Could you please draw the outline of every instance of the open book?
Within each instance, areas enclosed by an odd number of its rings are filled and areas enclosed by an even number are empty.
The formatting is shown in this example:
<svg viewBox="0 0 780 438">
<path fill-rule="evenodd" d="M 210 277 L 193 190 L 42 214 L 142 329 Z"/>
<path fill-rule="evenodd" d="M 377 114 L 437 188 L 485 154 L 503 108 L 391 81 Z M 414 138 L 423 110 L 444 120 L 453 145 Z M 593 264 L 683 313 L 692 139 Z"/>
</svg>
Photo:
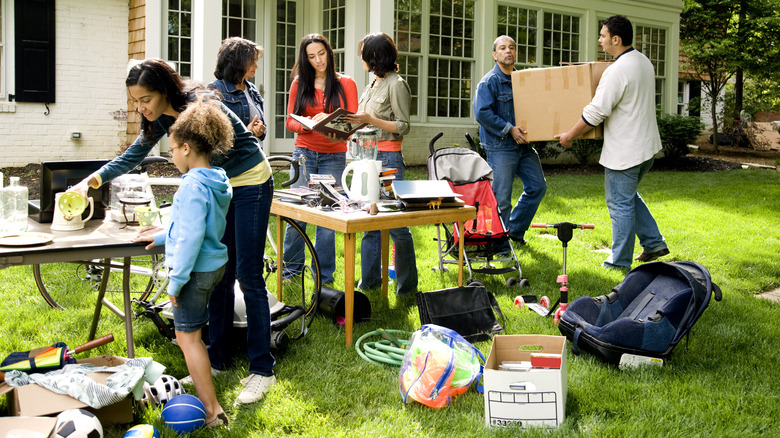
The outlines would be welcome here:
<svg viewBox="0 0 780 438">
<path fill-rule="evenodd" d="M 306 128 L 320 133 L 326 136 L 332 134 L 341 140 L 346 140 L 357 130 L 368 124 L 350 124 L 343 120 L 343 116 L 354 113 L 342 108 L 340 108 L 318 122 L 314 122 L 312 119 L 294 114 L 289 114 L 289 116 L 300 123 Z"/>
</svg>

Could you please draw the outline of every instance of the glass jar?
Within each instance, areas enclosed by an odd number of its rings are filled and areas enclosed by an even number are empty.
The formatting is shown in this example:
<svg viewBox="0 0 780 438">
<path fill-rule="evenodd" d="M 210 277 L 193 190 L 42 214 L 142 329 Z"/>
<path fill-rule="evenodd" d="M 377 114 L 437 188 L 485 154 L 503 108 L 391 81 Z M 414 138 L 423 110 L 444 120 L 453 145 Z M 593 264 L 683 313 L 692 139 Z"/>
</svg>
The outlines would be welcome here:
<svg viewBox="0 0 780 438">
<path fill-rule="evenodd" d="M 9 233 L 18 233 L 27 231 L 28 223 L 28 188 L 21 185 L 19 177 L 10 177 L 8 186 L 2 189 L 3 208 L 5 228 L 4 232 Z"/>
</svg>

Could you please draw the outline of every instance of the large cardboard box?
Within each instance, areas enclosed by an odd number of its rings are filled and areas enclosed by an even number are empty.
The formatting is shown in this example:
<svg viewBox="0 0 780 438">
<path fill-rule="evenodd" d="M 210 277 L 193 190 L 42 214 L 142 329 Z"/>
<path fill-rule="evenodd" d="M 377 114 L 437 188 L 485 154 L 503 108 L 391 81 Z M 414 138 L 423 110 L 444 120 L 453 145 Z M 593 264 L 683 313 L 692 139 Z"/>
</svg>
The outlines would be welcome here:
<svg viewBox="0 0 780 438">
<path fill-rule="evenodd" d="M 49 437 L 52 433 L 56 423 L 56 418 L 46 417 L 0 417 L 0 437 L 11 437 L 36 436 L 34 433 L 41 434 L 37 436 Z"/>
<path fill-rule="evenodd" d="M 527 131 L 526 137 L 530 141 L 554 141 L 553 136 L 565 132 L 571 128 L 581 116 L 583 108 L 592 100 L 602 74 L 611 63 L 605 62 L 592 62 L 588 63 L 539 69 L 530 69 L 515 71 L 511 74 L 516 124 Z M 579 138 L 593 139 L 603 137 L 602 127 L 598 126 Z"/>
<path fill-rule="evenodd" d="M 14 388 L 3 382 L 0 386 L 0 396 L 7 393 L 9 410 L 11 415 L 36 417 L 43 416 L 54 416 L 65 410 L 72 409 L 85 409 L 94 413 L 104 426 L 115 424 L 121 424 L 133 422 L 133 400 L 131 395 L 119 402 L 99 409 L 90 408 L 82 402 L 69 396 L 54 393 L 38 385 L 32 384 Z M 107 355 L 77 360 L 81 363 L 89 363 L 99 366 L 117 366 L 127 361 L 127 358 Z M 92 373 L 87 375 L 99 383 L 105 383 L 110 373 Z"/>
<path fill-rule="evenodd" d="M 492 347 L 484 368 L 484 393 L 486 426 L 504 426 L 517 423 L 523 427 L 556 427 L 564 421 L 567 390 L 565 344 L 566 340 L 565 336 L 535 335 L 498 335 L 493 338 Z M 544 355 L 547 360 L 560 354 L 560 368 L 532 368 L 527 371 L 510 371 L 500 370 L 499 366 L 504 362 L 532 362 L 532 355 L 537 356 Z"/>
</svg>

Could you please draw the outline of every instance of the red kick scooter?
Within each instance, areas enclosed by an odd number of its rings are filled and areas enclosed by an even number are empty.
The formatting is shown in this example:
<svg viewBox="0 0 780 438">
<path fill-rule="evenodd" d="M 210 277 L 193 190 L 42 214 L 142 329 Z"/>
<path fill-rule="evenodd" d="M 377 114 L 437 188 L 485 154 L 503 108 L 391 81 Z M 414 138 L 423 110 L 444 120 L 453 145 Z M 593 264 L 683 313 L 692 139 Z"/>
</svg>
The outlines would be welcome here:
<svg viewBox="0 0 780 438">
<path fill-rule="evenodd" d="M 553 228 L 557 229 L 557 237 L 562 243 L 563 252 L 562 265 L 562 275 L 557 276 L 557 283 L 561 283 L 560 296 L 558 300 L 549 310 L 547 316 L 552 316 L 554 313 L 554 323 L 558 324 L 559 318 L 565 311 L 568 305 L 568 276 L 566 272 L 567 248 L 568 242 L 573 238 L 573 229 L 593 229 L 596 227 L 592 224 L 575 224 L 567 222 L 555 223 L 557 224 L 537 223 L 532 223 L 530 227 L 537 228 Z"/>
</svg>

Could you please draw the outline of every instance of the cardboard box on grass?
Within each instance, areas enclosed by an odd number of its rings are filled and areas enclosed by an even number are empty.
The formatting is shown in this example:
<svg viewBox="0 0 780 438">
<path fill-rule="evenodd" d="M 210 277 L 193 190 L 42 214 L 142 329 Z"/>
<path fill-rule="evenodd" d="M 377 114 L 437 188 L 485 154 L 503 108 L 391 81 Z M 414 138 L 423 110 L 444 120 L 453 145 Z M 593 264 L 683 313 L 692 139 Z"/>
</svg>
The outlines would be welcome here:
<svg viewBox="0 0 780 438">
<path fill-rule="evenodd" d="M 38 417 L 47 416 L 55 416 L 61 412 L 70 409 L 85 409 L 94 413 L 98 418 L 103 426 L 133 422 L 133 400 L 131 395 L 119 402 L 99 409 L 92 408 L 78 400 L 66 395 L 57 394 L 36 384 L 31 384 L 14 388 L 3 382 L 0 386 L 0 396 L 7 394 L 8 405 L 11 416 L 20 416 Z M 126 362 L 127 358 L 107 355 L 88 358 L 78 359 L 77 363 L 90 363 L 96 366 L 118 366 Z M 104 384 L 111 373 L 92 373 L 87 375 L 96 381 Z"/>
<path fill-rule="evenodd" d="M 0 437 L 15 436 L 20 436 L 21 430 L 28 433 L 33 432 L 41 434 L 40 436 L 44 436 L 49 437 L 52 433 L 56 423 L 56 418 L 52 417 L 0 417 Z"/>
<path fill-rule="evenodd" d="M 583 108 L 592 100 L 602 74 L 611 63 L 607 62 L 591 62 L 558 67 L 531 69 L 514 71 L 511 75 L 516 124 L 527 131 L 526 138 L 530 141 L 554 141 L 553 136 L 568 131 L 581 116 Z M 603 137 L 602 125 L 600 125 L 578 138 L 591 139 Z"/>
<path fill-rule="evenodd" d="M 544 335 L 496 335 L 484 368 L 484 384 L 485 418 L 486 426 L 504 426 L 517 423 L 523 427 L 556 427 L 564 421 L 567 389 L 565 343 L 567 337 Z M 560 368 L 534 368 L 529 371 L 512 371 L 498 370 L 503 361 L 531 361 L 532 353 L 561 354 Z"/>
</svg>

